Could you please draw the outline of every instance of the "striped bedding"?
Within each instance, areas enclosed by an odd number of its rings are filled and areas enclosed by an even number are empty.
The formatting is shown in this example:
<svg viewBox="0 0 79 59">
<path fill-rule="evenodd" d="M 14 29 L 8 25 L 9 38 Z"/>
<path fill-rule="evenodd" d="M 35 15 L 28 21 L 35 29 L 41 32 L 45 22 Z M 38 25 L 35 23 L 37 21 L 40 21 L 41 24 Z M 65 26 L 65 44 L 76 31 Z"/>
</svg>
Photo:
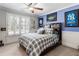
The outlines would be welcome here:
<svg viewBox="0 0 79 59">
<path fill-rule="evenodd" d="M 43 51 L 47 48 L 57 43 L 58 42 L 58 38 L 57 35 L 53 34 L 43 34 L 31 33 L 27 33 L 29 34 L 24 34 L 19 37 L 19 44 L 23 45 L 26 49 L 28 55 L 31 56 L 39 56 L 41 53 Z"/>
</svg>

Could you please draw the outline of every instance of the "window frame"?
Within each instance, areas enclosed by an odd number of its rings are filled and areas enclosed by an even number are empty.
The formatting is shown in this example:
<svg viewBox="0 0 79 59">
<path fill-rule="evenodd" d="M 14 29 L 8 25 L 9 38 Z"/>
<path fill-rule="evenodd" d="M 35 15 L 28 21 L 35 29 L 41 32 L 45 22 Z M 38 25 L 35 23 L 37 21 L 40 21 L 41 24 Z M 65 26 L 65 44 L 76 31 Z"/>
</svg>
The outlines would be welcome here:
<svg viewBox="0 0 79 59">
<path fill-rule="evenodd" d="M 28 22 L 30 20 L 30 16 L 23 16 L 10 13 L 5 14 L 7 15 L 6 18 L 6 26 L 7 28 L 6 29 L 7 33 L 6 31 L 8 37 L 9 36 L 14 36 L 24 34 L 22 33 L 21 32 L 21 25 L 22 27 L 21 22 L 21 18 L 24 17 L 25 19 L 25 26 L 24 24 L 25 28 L 25 32 L 26 34 L 26 30 L 27 24 L 26 26 L 27 21 L 26 23 L 27 19 L 28 18 L 29 18 Z M 14 17 L 19 17 L 19 34 L 15 34 L 15 30 L 14 29 L 14 34 L 12 34 L 12 35 L 8 33 L 8 19 L 9 15 L 12 15 Z M 29 33 L 29 29 L 27 29 L 28 31 Z"/>
</svg>

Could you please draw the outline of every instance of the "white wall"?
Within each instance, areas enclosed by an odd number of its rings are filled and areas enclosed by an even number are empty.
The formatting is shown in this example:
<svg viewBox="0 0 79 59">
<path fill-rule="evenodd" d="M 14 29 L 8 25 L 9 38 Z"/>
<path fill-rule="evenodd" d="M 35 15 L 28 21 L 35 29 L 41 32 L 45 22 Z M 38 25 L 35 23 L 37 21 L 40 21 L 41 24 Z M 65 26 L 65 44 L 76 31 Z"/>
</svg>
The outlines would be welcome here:
<svg viewBox="0 0 79 59">
<path fill-rule="evenodd" d="M 71 47 L 77 49 L 79 48 L 79 32 L 66 31 L 63 31 L 62 34 L 62 44 L 66 46 Z"/>
<path fill-rule="evenodd" d="M 5 12 L 0 10 L 0 29 L 2 27 L 6 27 L 6 13 Z M 0 40 L 3 40 L 5 43 L 4 35 L 5 37 L 5 32 L 0 31 Z"/>
<path fill-rule="evenodd" d="M 8 12 L 12 13 L 10 12 L 14 13 L 25 16 L 28 16 L 26 15 L 33 17 L 33 18 L 37 18 L 37 16 L 27 15 L 29 14 L 24 14 L 17 12 L 12 11 L 14 10 L 8 10 L 10 9 L 6 10 L 6 8 L 2 8 L 1 6 L 0 11 L 0 28 L 3 27 L 7 27 L 6 24 L 6 13 Z M 0 40 L 4 40 L 2 41 L 6 44 L 10 43 L 15 42 L 18 40 L 18 36 L 8 36 L 6 33 L 6 31 L 2 32 L 4 31 L 0 31 Z M 38 19 L 35 19 L 35 25 L 37 25 L 37 21 L 36 20 Z M 37 29 L 37 27 L 34 27 L 36 28 L 31 31 L 33 31 Z M 31 21 L 32 23 L 32 20 Z"/>
</svg>

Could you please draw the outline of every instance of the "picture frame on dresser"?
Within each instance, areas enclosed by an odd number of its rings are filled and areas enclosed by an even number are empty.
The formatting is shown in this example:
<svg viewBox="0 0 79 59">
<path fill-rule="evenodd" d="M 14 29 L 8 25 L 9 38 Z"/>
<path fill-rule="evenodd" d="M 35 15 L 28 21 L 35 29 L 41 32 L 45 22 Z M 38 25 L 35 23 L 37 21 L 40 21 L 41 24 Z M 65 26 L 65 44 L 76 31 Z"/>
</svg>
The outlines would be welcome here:
<svg viewBox="0 0 79 59">
<path fill-rule="evenodd" d="M 79 27 L 79 9 L 75 9 L 77 10 L 73 10 L 65 12 L 65 27 Z"/>
</svg>

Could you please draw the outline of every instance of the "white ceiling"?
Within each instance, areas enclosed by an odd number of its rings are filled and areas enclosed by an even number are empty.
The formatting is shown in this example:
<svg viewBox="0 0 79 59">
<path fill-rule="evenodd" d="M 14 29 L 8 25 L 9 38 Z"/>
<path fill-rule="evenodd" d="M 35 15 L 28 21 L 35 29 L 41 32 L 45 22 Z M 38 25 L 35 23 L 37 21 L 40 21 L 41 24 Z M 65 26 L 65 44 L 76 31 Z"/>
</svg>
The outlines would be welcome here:
<svg viewBox="0 0 79 59">
<path fill-rule="evenodd" d="M 37 3 L 39 4 L 35 5 L 35 7 L 39 7 L 45 9 L 42 11 L 37 11 L 33 14 L 38 15 L 45 14 L 49 12 L 54 11 L 67 7 L 74 5 L 76 4 L 74 3 Z M 4 7 L 15 10 L 21 12 L 25 13 L 32 14 L 30 10 L 29 12 L 29 9 L 25 9 L 27 6 L 23 3 L 0 3 L 0 6 Z"/>
</svg>

